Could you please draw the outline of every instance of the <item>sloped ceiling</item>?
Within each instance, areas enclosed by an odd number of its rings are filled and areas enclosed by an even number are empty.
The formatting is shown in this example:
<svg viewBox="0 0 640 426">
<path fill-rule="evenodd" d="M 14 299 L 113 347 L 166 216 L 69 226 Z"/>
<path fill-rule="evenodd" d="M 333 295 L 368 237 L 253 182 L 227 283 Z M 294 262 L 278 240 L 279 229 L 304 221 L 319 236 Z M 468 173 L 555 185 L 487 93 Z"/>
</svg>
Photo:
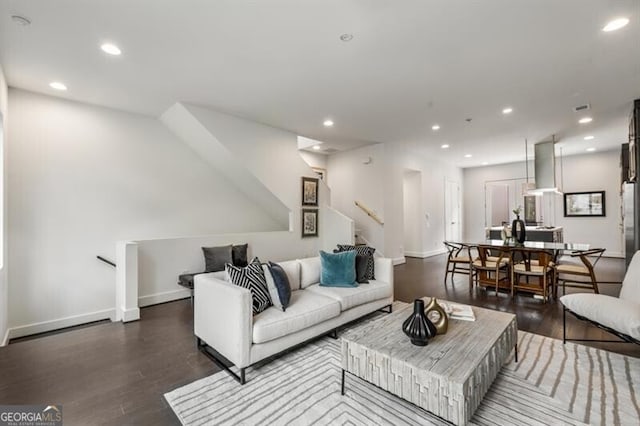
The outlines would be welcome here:
<svg viewBox="0 0 640 426">
<path fill-rule="evenodd" d="M 0 59 L 10 86 L 156 116 L 178 101 L 207 106 L 323 141 L 329 146 L 346 149 L 373 142 L 412 142 L 461 167 L 524 159 L 524 137 L 535 143 L 555 133 L 566 154 L 582 152 L 589 146 L 610 150 L 626 140 L 627 118 L 633 98 L 640 98 L 640 0 L 407 0 L 399 2 L 376 0 L 165 1 L 151 0 L 94 0 L 18 1 L 0 0 Z M 572 107 L 590 102 L 593 122 L 580 127 Z M 600 30 L 609 20 L 621 15 L 630 18 L 628 27 L 607 34 Z M 123 50 L 121 57 L 109 57 L 98 49 L 103 41 L 116 42 Z M 53 79 L 67 83 L 68 91 L 60 94 L 47 87 Z M 30 18 L 31 26 L 19 26 L 10 20 L 13 13 Z M 327 117 L 336 123 L 332 129 L 321 125 Z M 343 33 L 354 34 L 350 42 L 339 41 Z M 500 111 L 510 105 L 515 111 L 506 117 Z M 442 127 L 438 132 L 430 130 L 435 122 Z M 595 135 L 594 141 L 584 142 L 585 135 Z M 442 144 L 450 144 L 449 150 L 439 149 Z"/>
</svg>

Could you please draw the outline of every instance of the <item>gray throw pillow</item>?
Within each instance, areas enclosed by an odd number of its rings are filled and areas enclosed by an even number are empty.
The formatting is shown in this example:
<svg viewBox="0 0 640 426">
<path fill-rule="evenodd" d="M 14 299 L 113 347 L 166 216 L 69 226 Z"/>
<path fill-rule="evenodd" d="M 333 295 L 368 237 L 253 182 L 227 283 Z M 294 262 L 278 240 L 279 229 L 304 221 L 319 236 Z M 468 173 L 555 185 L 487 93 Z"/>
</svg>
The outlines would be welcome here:
<svg viewBox="0 0 640 426">
<path fill-rule="evenodd" d="M 359 283 L 369 283 L 369 280 L 367 278 L 368 268 L 369 256 L 357 254 L 355 263 L 356 273 L 356 281 Z"/>
<path fill-rule="evenodd" d="M 340 252 L 356 250 L 357 254 L 368 256 L 368 260 L 366 277 L 369 281 L 375 279 L 375 263 L 373 255 L 374 255 L 376 249 L 374 248 L 363 245 L 356 245 L 358 246 L 351 245 L 337 244 L 337 251 Z"/>
<path fill-rule="evenodd" d="M 232 250 L 232 258 L 233 262 L 232 262 L 234 266 L 242 267 L 246 267 L 248 264 L 247 252 L 248 248 L 248 244 L 245 244 L 239 245 L 233 245 Z"/>
<path fill-rule="evenodd" d="M 202 247 L 203 252 L 205 260 L 205 272 L 216 272 L 225 270 L 225 264 L 229 263 L 233 264 L 232 249 L 232 245 L 226 245 L 228 246 L 210 247 Z"/>
</svg>

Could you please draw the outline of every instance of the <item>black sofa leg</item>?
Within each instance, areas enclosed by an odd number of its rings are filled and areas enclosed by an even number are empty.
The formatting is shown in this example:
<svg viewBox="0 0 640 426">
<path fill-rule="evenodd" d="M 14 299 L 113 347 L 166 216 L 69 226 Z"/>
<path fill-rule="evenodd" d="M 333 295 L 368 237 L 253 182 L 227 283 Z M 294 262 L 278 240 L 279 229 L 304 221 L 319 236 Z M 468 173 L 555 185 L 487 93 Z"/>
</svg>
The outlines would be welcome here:
<svg viewBox="0 0 640 426">
<path fill-rule="evenodd" d="M 335 329 L 333 330 L 328 334 L 331 338 L 336 340 L 338 339 L 337 330 L 338 329 Z"/>
<path fill-rule="evenodd" d="M 241 368 L 240 371 L 240 379 L 239 381 L 241 385 L 244 385 L 246 383 L 245 374 L 245 368 Z"/>
</svg>

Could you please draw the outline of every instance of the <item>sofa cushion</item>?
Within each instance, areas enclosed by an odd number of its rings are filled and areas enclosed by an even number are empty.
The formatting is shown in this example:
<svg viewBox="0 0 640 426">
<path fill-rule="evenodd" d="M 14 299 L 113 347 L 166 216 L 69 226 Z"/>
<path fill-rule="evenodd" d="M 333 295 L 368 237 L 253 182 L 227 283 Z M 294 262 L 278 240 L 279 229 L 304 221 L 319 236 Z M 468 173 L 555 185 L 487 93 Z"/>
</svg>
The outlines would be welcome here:
<svg viewBox="0 0 640 426">
<path fill-rule="evenodd" d="M 290 334 L 299 331 L 340 315 L 340 303 L 333 299 L 312 292 L 306 291 L 300 291 L 292 292 L 290 303 L 285 313 L 284 312 L 272 307 L 253 317 L 253 343 L 264 343 Z"/>
<path fill-rule="evenodd" d="M 339 301 L 342 311 L 361 305 L 392 296 L 391 284 L 376 280 L 370 280 L 368 285 L 348 288 L 328 287 L 317 285 L 310 286 L 304 291 L 314 293 Z"/>
<path fill-rule="evenodd" d="M 357 287 L 355 265 L 356 251 L 350 251 L 339 253 L 328 253 L 320 250 L 321 269 L 320 280 L 320 286 L 337 287 Z"/>
<path fill-rule="evenodd" d="M 308 287 L 313 284 L 316 284 L 320 282 L 320 269 L 321 271 L 320 258 L 318 257 L 313 257 L 309 258 L 299 259 L 297 261 L 300 266 L 300 288 L 304 289 Z"/>
<path fill-rule="evenodd" d="M 300 290 L 300 265 L 297 260 L 292 260 L 288 261 L 278 262 L 278 263 L 283 269 L 287 275 L 289 282 L 290 287 L 292 291 Z"/>
<path fill-rule="evenodd" d="M 564 306 L 577 314 L 627 335 L 640 340 L 640 304 L 633 301 L 626 300 L 600 294 L 582 293 L 563 295 L 560 300 Z"/>
</svg>

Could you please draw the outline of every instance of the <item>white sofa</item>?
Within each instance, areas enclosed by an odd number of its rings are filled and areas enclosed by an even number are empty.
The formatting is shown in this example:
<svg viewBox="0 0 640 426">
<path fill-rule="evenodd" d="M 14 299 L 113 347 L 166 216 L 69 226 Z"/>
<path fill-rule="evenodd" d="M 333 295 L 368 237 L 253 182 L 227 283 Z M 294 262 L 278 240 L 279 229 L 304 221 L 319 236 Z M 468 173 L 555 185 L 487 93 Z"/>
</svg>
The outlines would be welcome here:
<svg viewBox="0 0 640 426">
<path fill-rule="evenodd" d="M 586 339 L 569 339 L 566 335 L 566 315 L 567 311 L 580 319 L 588 321 L 628 342 L 640 344 L 640 250 L 634 254 L 625 275 L 619 297 L 614 297 L 602 294 L 580 293 L 570 294 L 562 296 L 560 300 L 563 305 L 563 341 L 571 340 L 590 341 Z"/>
<path fill-rule="evenodd" d="M 319 287 L 320 273 L 320 257 L 309 258 L 278 262 L 287 274 L 292 291 L 289 307 L 283 312 L 273 306 L 252 317 L 252 300 L 250 291 L 228 282 L 224 272 L 196 275 L 194 283 L 194 331 L 200 349 L 241 383 L 245 382 L 245 368 L 307 341 L 313 338 L 333 332 L 340 326 L 387 306 L 390 313 L 393 300 L 393 268 L 391 258 L 375 258 L 375 280 L 351 288 Z M 218 355 L 222 356 L 239 368 L 239 376 L 228 369 Z"/>
</svg>

